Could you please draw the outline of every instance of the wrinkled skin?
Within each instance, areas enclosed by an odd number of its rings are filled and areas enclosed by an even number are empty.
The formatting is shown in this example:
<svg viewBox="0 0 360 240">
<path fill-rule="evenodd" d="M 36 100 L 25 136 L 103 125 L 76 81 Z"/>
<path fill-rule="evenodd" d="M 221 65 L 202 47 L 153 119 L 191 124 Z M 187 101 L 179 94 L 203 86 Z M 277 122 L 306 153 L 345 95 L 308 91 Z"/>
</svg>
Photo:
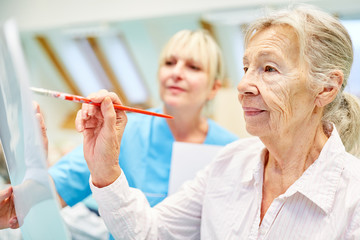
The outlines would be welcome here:
<svg viewBox="0 0 360 240">
<path fill-rule="evenodd" d="M 238 86 L 239 95 L 239 99 L 244 109 L 247 129 L 250 133 L 259 137 L 276 134 L 283 136 L 294 128 L 310 119 L 315 107 L 315 95 L 308 88 L 309 84 L 305 72 L 307 72 L 306 65 L 299 60 L 299 49 L 296 35 L 287 27 L 271 27 L 255 34 L 252 38 L 248 46 L 244 55 L 244 68 L 245 74 Z"/>
<path fill-rule="evenodd" d="M 321 119 L 324 106 L 334 100 L 343 81 L 343 75 L 341 71 L 335 69 L 329 77 L 335 87 L 321 86 L 315 89 L 310 88 L 309 67 L 300 57 L 299 43 L 296 34 L 290 26 L 271 26 L 255 33 L 250 40 L 244 55 L 244 68 L 245 74 L 238 86 L 239 100 L 244 110 L 247 131 L 251 134 L 259 137 L 266 147 L 264 158 L 263 191 L 260 216 L 261 222 L 274 199 L 285 192 L 304 172 L 318 157 L 328 138 L 324 131 Z"/>
<path fill-rule="evenodd" d="M 109 185 L 119 177 L 121 172 L 118 161 L 118 157 L 120 153 L 120 144 L 122 136 L 127 120 L 125 112 L 120 110 L 115 110 L 112 103 L 121 104 L 119 97 L 114 93 L 103 90 L 97 92 L 88 96 L 93 102 L 101 103 L 101 107 L 87 104 L 83 104 L 77 115 L 75 122 L 76 128 L 78 131 L 83 133 L 84 139 L 84 156 L 89 168 L 91 175 L 93 184 L 98 187 L 103 187 Z"/>
</svg>

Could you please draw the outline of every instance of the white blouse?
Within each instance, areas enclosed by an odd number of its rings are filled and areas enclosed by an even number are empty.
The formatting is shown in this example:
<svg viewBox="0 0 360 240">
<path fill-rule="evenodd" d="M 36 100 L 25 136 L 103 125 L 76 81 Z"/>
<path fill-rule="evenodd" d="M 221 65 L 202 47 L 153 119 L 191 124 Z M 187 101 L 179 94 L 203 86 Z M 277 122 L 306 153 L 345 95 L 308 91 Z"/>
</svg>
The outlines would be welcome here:
<svg viewBox="0 0 360 240">
<path fill-rule="evenodd" d="M 139 190 L 129 188 L 124 173 L 112 184 L 103 188 L 97 188 L 90 182 L 94 197 L 98 203 L 100 213 L 110 231 L 116 239 L 269 239 L 360 239 L 360 160 L 346 152 L 335 128 L 318 158 L 288 190 L 273 201 L 267 211 L 260 226 L 260 210 L 261 206 L 265 148 L 261 141 L 257 138 L 242 139 L 230 144 L 223 149 L 214 162 L 198 173 L 195 179 L 184 184 L 179 192 L 169 197 L 153 208 L 150 208 L 145 197 Z"/>
</svg>

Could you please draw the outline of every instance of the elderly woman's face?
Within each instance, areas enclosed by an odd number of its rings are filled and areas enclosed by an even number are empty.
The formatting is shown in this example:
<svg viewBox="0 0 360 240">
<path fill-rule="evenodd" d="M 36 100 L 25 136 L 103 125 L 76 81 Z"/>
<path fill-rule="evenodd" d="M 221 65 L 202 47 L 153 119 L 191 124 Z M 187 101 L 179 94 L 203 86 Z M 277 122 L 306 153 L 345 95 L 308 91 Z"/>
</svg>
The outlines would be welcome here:
<svg viewBox="0 0 360 240">
<path fill-rule="evenodd" d="M 246 49 L 243 61 L 245 74 L 238 86 L 239 96 L 239 100 L 243 107 L 247 130 L 250 134 L 258 136 L 267 136 L 291 131 L 297 128 L 302 124 L 306 124 L 306 120 L 309 120 L 314 109 L 314 96 L 311 92 L 308 87 L 306 76 L 308 71 L 304 64 L 299 58 L 299 45 L 296 35 L 290 27 L 282 26 L 274 26 L 256 33 L 251 39 Z"/>
</svg>

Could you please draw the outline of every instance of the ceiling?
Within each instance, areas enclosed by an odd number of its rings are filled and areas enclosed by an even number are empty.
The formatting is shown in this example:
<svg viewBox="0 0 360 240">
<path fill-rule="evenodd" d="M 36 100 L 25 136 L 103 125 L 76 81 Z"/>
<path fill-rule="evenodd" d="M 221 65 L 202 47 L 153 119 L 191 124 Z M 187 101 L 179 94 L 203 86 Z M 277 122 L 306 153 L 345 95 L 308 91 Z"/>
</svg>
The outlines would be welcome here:
<svg viewBox="0 0 360 240">
<path fill-rule="evenodd" d="M 333 0 L 305 0 L 301 1 L 297 0 L 219 0 L 170 0 L 153 0 L 149 1 L 143 0 L 64 0 L 60 1 L 38 0 L 0 0 L 0 18 L 7 18 L 12 17 L 16 19 L 21 30 L 35 30 L 83 23 L 103 21 L 117 21 L 178 15 L 192 13 L 209 13 L 218 11 L 225 12 L 229 10 L 233 11 L 253 7 L 305 2 L 314 4 L 342 16 L 360 16 L 360 4 L 358 0 L 344 0 L 340 2 Z"/>
</svg>

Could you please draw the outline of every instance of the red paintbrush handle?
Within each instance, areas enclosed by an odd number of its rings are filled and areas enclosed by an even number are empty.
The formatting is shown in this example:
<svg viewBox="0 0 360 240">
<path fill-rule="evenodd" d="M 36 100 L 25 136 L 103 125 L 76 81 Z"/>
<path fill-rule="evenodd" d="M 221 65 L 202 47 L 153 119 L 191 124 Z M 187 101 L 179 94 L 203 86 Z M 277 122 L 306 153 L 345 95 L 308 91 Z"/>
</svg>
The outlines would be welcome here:
<svg viewBox="0 0 360 240">
<path fill-rule="evenodd" d="M 173 117 L 169 115 L 157 113 L 152 112 L 140 109 L 129 107 L 117 104 L 113 104 L 115 109 L 123 110 L 127 111 L 140 113 L 155 116 L 162 117 L 172 119 Z M 91 104 L 96 106 L 100 106 L 102 104 L 92 102 L 91 100 L 83 97 L 72 95 L 65 95 L 65 100 L 66 100 L 83 103 Z"/>
</svg>

